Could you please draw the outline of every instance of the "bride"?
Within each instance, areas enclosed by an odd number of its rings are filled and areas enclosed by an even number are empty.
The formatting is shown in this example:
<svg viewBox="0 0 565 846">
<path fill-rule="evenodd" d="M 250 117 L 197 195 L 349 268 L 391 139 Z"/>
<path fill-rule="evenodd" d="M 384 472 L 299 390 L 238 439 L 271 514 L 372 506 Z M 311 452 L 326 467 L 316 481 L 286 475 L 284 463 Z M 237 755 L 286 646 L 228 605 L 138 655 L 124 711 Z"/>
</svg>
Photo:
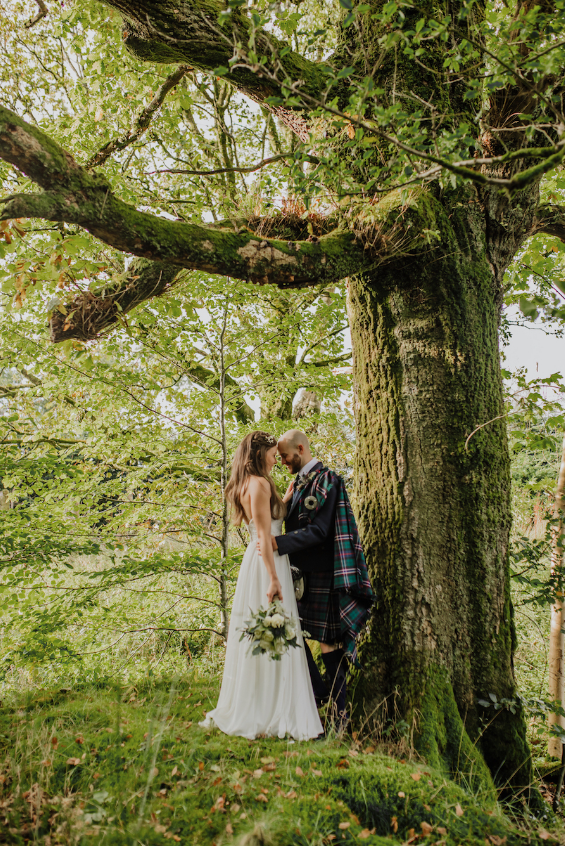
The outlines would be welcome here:
<svg viewBox="0 0 565 846">
<path fill-rule="evenodd" d="M 259 736 L 292 737 L 300 741 L 317 737 L 323 730 L 317 711 L 306 660 L 288 556 L 280 556 L 271 548 L 271 534 L 280 535 L 286 507 L 276 489 L 271 474 L 277 459 L 277 441 L 262 430 L 247 434 L 238 447 L 233 460 L 230 480 L 226 488 L 226 496 L 232 507 L 232 519 L 238 525 L 244 520 L 249 530 L 250 538 L 240 569 L 233 603 L 222 684 L 217 706 L 200 725 L 205 727 L 216 726 L 226 734 L 242 736 L 251 739 Z M 266 654 L 253 656 L 247 640 L 240 641 L 240 630 L 246 618 L 277 597 L 284 602 L 285 611 L 296 619 L 300 647 L 292 648 L 278 661 L 271 660 Z M 264 554 L 263 559 L 257 550 L 258 537 Z"/>
</svg>

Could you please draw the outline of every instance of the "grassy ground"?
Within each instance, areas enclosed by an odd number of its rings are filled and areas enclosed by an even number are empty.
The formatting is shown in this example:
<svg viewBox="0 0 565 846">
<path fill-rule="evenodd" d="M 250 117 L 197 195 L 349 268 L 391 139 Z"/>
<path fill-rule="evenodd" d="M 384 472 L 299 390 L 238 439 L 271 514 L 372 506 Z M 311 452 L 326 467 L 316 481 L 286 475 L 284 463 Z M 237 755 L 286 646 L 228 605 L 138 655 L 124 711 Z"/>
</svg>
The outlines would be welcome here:
<svg viewBox="0 0 565 846">
<path fill-rule="evenodd" d="M 167 841 L 202 846 L 233 844 L 272 844 L 276 846 L 320 846 L 333 843 L 417 843 L 462 846 L 540 843 L 538 827 L 520 831 L 495 807 L 486 807 L 438 772 L 416 762 L 386 756 L 365 741 L 331 739 L 300 744 L 278 739 L 244 740 L 201 729 L 196 723 L 216 702 L 219 678 L 190 674 L 176 680 L 146 681 L 135 688 L 117 689 L 87 686 L 47 693 L 26 693 L 2 711 L 0 729 L 0 840 L 7 843 L 76 844 L 163 844 Z"/>
</svg>

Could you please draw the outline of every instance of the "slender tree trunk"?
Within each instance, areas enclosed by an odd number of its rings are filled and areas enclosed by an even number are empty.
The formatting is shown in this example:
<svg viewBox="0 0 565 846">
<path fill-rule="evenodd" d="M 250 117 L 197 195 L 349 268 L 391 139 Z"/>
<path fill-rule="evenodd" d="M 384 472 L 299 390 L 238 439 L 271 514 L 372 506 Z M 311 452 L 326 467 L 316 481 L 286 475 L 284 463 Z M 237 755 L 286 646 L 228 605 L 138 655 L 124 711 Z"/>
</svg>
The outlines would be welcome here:
<svg viewBox="0 0 565 846">
<path fill-rule="evenodd" d="M 369 276 L 349 280 L 349 305 L 354 357 L 354 376 L 358 445 L 356 478 L 361 530 L 373 580 L 378 589 L 377 606 L 361 649 L 363 671 L 358 688 L 358 700 L 366 714 L 397 689 L 402 716 L 415 728 L 416 746 L 429 762 L 470 783 L 473 789 L 493 789 L 485 760 L 498 786 L 527 791 L 532 768 L 520 708 L 481 708 L 477 700 L 512 700 L 515 693 L 512 659 L 515 637 L 509 583 L 510 477 L 505 425 L 501 418 L 503 404 L 498 345 L 499 295 L 486 254 L 484 228 L 479 211 L 463 202 L 450 216 L 439 211 L 433 224 L 440 232 L 443 258 L 404 260 L 379 275 L 377 287 Z M 474 435 L 466 448 L 466 438 L 478 425 L 494 420 Z M 491 727 L 482 730 L 483 718 Z"/>
<path fill-rule="evenodd" d="M 553 701 L 557 701 L 563 707 L 565 690 L 563 662 L 564 658 L 565 636 L 563 630 L 564 621 L 563 612 L 563 594 L 561 585 L 564 557 L 565 531 L 565 435 L 563 436 L 562 457 L 555 498 L 555 517 L 556 521 L 552 534 L 552 546 L 551 569 L 552 573 L 558 580 L 555 601 L 551 608 L 551 621 L 549 651 L 549 698 Z M 549 755 L 561 759 L 562 742 L 558 737 L 550 737 L 548 748 Z M 565 728 L 564 718 L 554 713 L 550 713 L 548 723 L 550 728 L 554 725 Z"/>
<path fill-rule="evenodd" d="M 229 513 L 225 490 L 227 483 L 227 467 L 228 463 L 226 429 L 226 404 L 225 391 L 226 373 L 224 340 L 226 328 L 228 307 L 226 303 L 222 330 L 220 337 L 219 351 L 220 357 L 220 422 L 222 451 L 221 462 L 221 491 L 222 513 L 221 540 L 221 554 L 222 564 L 219 587 L 222 618 L 222 635 L 227 639 L 229 627 L 228 600 L 227 591 L 227 559 L 229 547 Z"/>
</svg>

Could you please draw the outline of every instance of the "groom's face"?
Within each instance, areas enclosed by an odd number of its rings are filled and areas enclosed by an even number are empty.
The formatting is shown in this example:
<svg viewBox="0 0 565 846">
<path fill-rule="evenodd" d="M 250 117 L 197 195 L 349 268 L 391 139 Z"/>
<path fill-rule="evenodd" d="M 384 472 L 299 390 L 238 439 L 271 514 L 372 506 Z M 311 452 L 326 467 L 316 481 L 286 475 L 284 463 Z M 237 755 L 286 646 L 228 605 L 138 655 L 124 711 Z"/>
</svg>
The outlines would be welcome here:
<svg viewBox="0 0 565 846">
<path fill-rule="evenodd" d="M 278 445 L 278 450 L 280 454 L 282 463 L 284 465 L 288 468 L 289 472 L 295 474 L 301 469 L 303 462 L 303 458 L 300 446 L 298 448 L 289 445 L 282 441 L 280 441 Z"/>
</svg>

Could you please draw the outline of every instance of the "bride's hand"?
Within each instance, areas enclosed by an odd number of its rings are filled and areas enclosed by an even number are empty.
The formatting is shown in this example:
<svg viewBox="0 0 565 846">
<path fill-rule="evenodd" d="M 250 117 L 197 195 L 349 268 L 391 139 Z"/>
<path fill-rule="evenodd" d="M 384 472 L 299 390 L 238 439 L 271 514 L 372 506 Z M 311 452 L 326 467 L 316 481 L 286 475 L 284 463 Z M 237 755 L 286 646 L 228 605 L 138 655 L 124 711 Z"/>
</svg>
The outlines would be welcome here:
<svg viewBox="0 0 565 846">
<path fill-rule="evenodd" d="M 271 535 L 271 544 L 273 552 L 277 552 L 278 548 L 275 536 Z M 261 541 L 259 538 L 257 541 L 257 550 L 260 556 L 262 556 L 261 545 Z"/>
<path fill-rule="evenodd" d="M 267 592 L 267 598 L 269 605 L 277 596 L 283 602 L 282 588 L 281 584 L 278 578 L 272 578 Z"/>
<path fill-rule="evenodd" d="M 285 503 L 289 502 L 292 498 L 293 494 L 293 482 L 291 481 L 288 486 L 287 490 L 283 498 L 283 502 Z"/>
</svg>

